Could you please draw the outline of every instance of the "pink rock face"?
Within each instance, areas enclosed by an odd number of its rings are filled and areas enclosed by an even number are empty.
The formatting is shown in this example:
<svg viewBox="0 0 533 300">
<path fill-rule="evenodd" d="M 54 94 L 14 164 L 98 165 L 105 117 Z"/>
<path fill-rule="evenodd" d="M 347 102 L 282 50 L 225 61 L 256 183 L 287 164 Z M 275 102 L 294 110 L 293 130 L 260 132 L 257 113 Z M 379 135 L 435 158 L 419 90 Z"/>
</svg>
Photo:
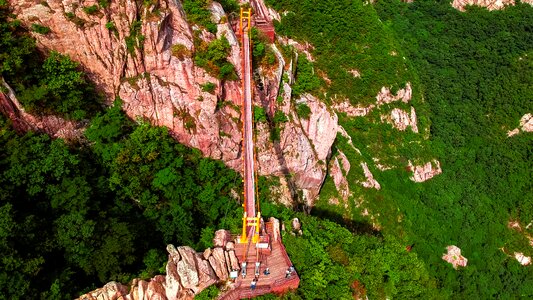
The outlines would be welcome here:
<svg viewBox="0 0 533 300">
<path fill-rule="evenodd" d="M 361 105 L 355 106 L 351 105 L 348 101 L 332 104 L 334 105 L 331 107 L 337 111 L 346 113 L 349 117 L 353 117 L 366 116 L 375 106 L 376 105 L 363 106 L 359 106 Z"/>
<path fill-rule="evenodd" d="M 367 163 L 365 162 L 361 162 L 361 166 L 363 169 L 365 176 L 367 180 L 363 182 L 362 183 L 363 186 L 367 188 L 374 188 L 378 190 L 380 190 L 381 186 L 380 185 L 373 177 L 373 175 L 369 169 Z"/>
<path fill-rule="evenodd" d="M 240 155 L 242 139 L 240 121 L 241 83 L 237 81 L 219 81 L 194 64 L 193 58 L 187 54 L 179 58 L 172 54 L 172 45 L 184 45 L 192 54 L 194 50 L 192 26 L 188 24 L 180 1 L 160 0 L 154 5 L 148 6 L 138 5 L 134 0 L 110 1 L 110 5 L 93 14 L 84 13 L 83 8 L 98 3 L 93 0 L 48 0 L 46 5 L 30 0 L 8 0 L 14 12 L 27 28 L 33 23 L 49 27 L 51 32 L 45 35 L 33 33 L 39 47 L 45 51 L 57 51 L 68 55 L 80 64 L 99 89 L 106 94 L 109 104 L 117 95 L 123 100 L 123 108 L 129 117 L 148 120 L 155 125 L 168 127 L 172 136 L 185 145 L 200 149 L 205 156 L 223 160 L 230 167 L 240 171 L 242 163 Z M 287 122 L 277 150 L 268 139 L 269 131 L 260 131 L 266 147 L 259 147 L 258 155 L 266 163 L 260 164 L 259 171 L 261 175 L 271 175 L 294 174 L 294 187 L 302 189 L 308 203 L 312 205 L 326 174 L 324 165 L 319 164 L 327 155 L 335 137 L 336 115 L 328 113 L 324 104 L 308 95 L 306 100 L 313 112 L 309 122 Z M 231 52 L 227 59 L 235 65 L 238 76 L 241 72 L 239 43 L 228 22 L 219 22 L 217 36 L 226 36 L 231 46 Z M 267 93 L 262 99 L 256 99 L 256 105 L 267 103 L 269 110 L 273 108 L 270 103 L 276 98 L 282 72 L 271 75 L 261 74 Z M 225 15 L 219 4 L 213 2 L 210 7 L 215 21 L 221 20 Z M 66 135 L 52 128 L 70 128 L 68 124 L 53 125 L 41 124 L 58 137 Z M 211 82 L 217 85 L 213 94 L 203 91 L 201 85 Z M 140 21 L 137 36 L 144 36 L 141 40 L 131 37 L 132 26 Z M 201 40 L 210 41 L 216 37 L 204 30 L 200 35 Z M 32 127 L 38 125 L 40 120 L 28 120 Z M 311 51 L 312 45 L 303 45 L 303 50 Z M 284 90 L 284 95 L 290 96 L 290 88 Z M 285 113 L 290 115 L 290 105 L 287 101 L 288 109 Z M 278 55 L 278 60 L 283 71 L 283 63 Z M 221 100 L 229 105 L 217 105 Z M 114 29 L 108 29 L 109 24 L 113 25 Z"/>
<path fill-rule="evenodd" d="M 205 254 L 195 252 L 192 248 L 185 246 L 176 248 L 172 245 L 168 245 L 166 250 L 170 253 L 166 268 L 166 275 L 158 275 L 153 278 L 146 281 L 144 280 L 134 279 L 129 287 L 115 282 L 110 282 L 103 287 L 86 294 L 80 296 L 77 300 L 93 300 L 108 299 L 112 300 L 161 299 L 161 300 L 192 299 L 197 294 L 209 286 L 216 283 L 222 283 L 228 279 L 228 272 L 227 267 L 239 270 L 239 262 L 233 250 L 228 252 L 219 247 L 215 248 L 206 259 Z"/>
<path fill-rule="evenodd" d="M 273 217 L 270 217 L 268 221 L 272 223 L 273 230 L 272 235 L 274 241 L 278 241 L 281 237 L 280 230 L 280 224 L 279 220 Z"/>
<path fill-rule="evenodd" d="M 433 160 L 421 166 L 416 165 L 418 166 L 413 165 L 411 161 L 409 161 L 409 167 L 413 173 L 413 176 L 410 177 L 410 179 L 416 182 L 423 182 L 432 178 L 437 175 L 442 173 L 442 168 L 441 170 L 440 162 L 436 160 Z"/>
<path fill-rule="evenodd" d="M 335 158 L 330 161 L 330 167 L 329 172 L 333 179 L 336 188 L 343 200 L 346 201 L 350 195 L 350 191 L 348 183 L 346 176 L 347 176 L 350 170 L 350 163 L 345 155 L 342 151 L 338 150 L 338 154 Z"/>
<path fill-rule="evenodd" d="M 225 256 L 225 251 L 221 248 L 214 248 L 213 251 L 212 256 L 209 257 L 209 262 L 215 273 L 218 278 L 223 281 L 227 280 L 229 275 L 228 273 Z"/>
<path fill-rule="evenodd" d="M 409 126 L 413 132 L 418 133 L 417 120 L 416 113 L 414 107 L 411 107 L 411 111 L 409 115 L 409 113 L 399 108 L 395 108 L 391 111 L 390 116 L 386 116 L 382 115 L 381 120 L 388 123 L 392 123 L 393 127 L 404 132 Z"/>
<path fill-rule="evenodd" d="M 376 97 L 376 103 L 378 106 L 396 101 L 400 101 L 400 100 L 405 103 L 408 103 L 411 99 L 412 95 L 412 91 L 411 84 L 407 82 L 406 87 L 397 91 L 396 95 L 393 95 L 389 88 L 387 87 L 383 87 Z"/>
<path fill-rule="evenodd" d="M 465 7 L 469 5 L 474 5 L 478 6 L 485 7 L 489 10 L 497 10 L 502 9 L 509 5 L 514 5 L 516 1 L 512 0 L 454 0 L 452 4 L 453 7 L 461 11 L 465 11 Z M 533 4 L 533 0 L 523 0 L 522 2 L 526 3 Z"/>
</svg>

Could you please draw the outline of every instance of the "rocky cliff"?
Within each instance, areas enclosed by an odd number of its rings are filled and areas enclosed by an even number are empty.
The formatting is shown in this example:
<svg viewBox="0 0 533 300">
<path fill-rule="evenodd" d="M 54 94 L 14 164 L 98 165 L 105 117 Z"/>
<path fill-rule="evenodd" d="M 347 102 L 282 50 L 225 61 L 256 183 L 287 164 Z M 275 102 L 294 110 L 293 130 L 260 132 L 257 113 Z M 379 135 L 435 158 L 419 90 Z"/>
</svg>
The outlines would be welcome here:
<svg viewBox="0 0 533 300">
<path fill-rule="evenodd" d="M 485 7 L 489 10 L 495 10 L 502 9 L 509 5 L 515 5 L 515 0 L 455 0 L 451 3 L 453 7 L 461 11 L 464 11 L 466 6 L 471 5 Z M 523 0 L 520 2 L 526 3 L 533 4 L 533 0 Z"/>
<path fill-rule="evenodd" d="M 227 281 L 232 270 L 241 270 L 233 248 L 233 242 L 229 241 L 231 237 L 228 231 L 220 230 L 215 233 L 215 247 L 206 249 L 203 253 L 198 253 L 188 246 L 175 247 L 168 244 L 167 249 L 169 254 L 166 269 L 166 275 L 158 275 L 148 280 L 134 279 L 129 286 L 114 282 L 109 282 L 103 287 L 78 297 L 79 300 L 120 299 L 166 299 L 170 300 L 181 299 L 192 299 L 205 288 L 216 283 L 223 283 Z"/>
<path fill-rule="evenodd" d="M 205 41 L 212 41 L 216 36 L 189 23 L 180 2 L 171 0 L 143 1 L 128 0 L 120 1 L 110 1 L 106 7 L 101 7 L 97 1 L 52 0 L 45 2 L 9 0 L 14 13 L 28 28 L 35 23 L 50 28 L 50 34 L 33 33 L 39 47 L 45 51 L 53 50 L 69 55 L 73 60 L 78 61 L 100 90 L 106 94 L 109 104 L 117 95 L 122 99 L 125 112 L 133 119 L 140 118 L 147 119 L 155 125 L 168 127 L 172 135 L 183 144 L 200 149 L 204 155 L 223 160 L 228 166 L 241 171 L 241 136 L 240 113 L 241 85 L 239 81 L 222 81 L 210 75 L 203 69 L 195 65 L 192 55 L 195 51 L 194 34 Z M 259 172 L 263 175 L 291 175 L 285 191 L 299 189 L 308 205 L 312 205 L 326 175 L 325 161 L 335 138 L 337 122 L 336 116 L 314 97 L 307 95 L 298 101 L 307 103 L 313 113 L 308 120 L 298 119 L 290 100 L 290 88 L 288 84 L 284 90 L 284 102 L 280 107 L 290 120 L 281 127 L 280 142 L 274 142 L 270 139 L 268 130 L 259 128 Z M 289 63 L 277 52 L 277 72 L 261 74 L 261 84 L 266 89 L 256 91 L 256 103 L 264 105 L 267 111 L 273 111 L 283 70 Z M 228 58 L 240 75 L 239 43 L 221 6 L 215 2 L 211 3 L 212 18 L 218 25 L 217 35 L 226 37 L 231 46 L 231 53 Z M 173 55 L 172 49 L 173 45 L 184 45 L 189 55 Z M 212 82 L 216 87 L 212 93 L 203 90 L 202 85 Z M 292 195 L 285 195 L 288 200 Z"/>
</svg>

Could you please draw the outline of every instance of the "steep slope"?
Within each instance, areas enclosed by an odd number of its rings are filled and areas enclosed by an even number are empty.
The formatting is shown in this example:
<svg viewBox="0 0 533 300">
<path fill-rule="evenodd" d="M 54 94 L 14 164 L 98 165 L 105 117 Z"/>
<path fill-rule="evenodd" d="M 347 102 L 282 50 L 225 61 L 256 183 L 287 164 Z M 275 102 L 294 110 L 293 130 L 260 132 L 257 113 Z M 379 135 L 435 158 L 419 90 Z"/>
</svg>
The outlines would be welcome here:
<svg viewBox="0 0 533 300">
<path fill-rule="evenodd" d="M 81 64 L 90 77 L 107 96 L 108 104 L 117 96 L 123 100 L 123 108 L 131 118 L 145 118 L 155 125 L 168 127 L 175 138 L 186 145 L 200 149 L 204 155 L 222 160 L 230 167 L 240 170 L 241 131 L 239 118 L 240 84 L 234 80 L 221 80 L 198 66 L 193 55 L 199 51 L 199 43 L 213 41 L 216 37 L 208 31 L 188 22 L 180 1 L 129 1 L 111 2 L 103 6 L 95 1 L 49 1 L 45 3 L 37 3 L 30 1 L 10 1 L 14 12 L 28 28 L 35 24 L 51 29 L 47 34 L 33 33 L 40 48 L 46 51 L 54 50 L 67 54 Z M 262 131 L 260 138 L 265 146 L 260 148 L 260 175 L 294 175 L 285 186 L 283 198 L 290 203 L 298 190 L 303 191 L 303 200 L 311 206 L 325 178 L 325 162 L 336 131 L 336 116 L 328 112 L 323 104 L 311 99 L 313 125 L 302 127 L 297 119 L 290 118 L 282 127 L 279 143 L 268 138 L 268 132 Z M 217 24 L 217 36 L 227 38 L 231 48 L 228 58 L 240 74 L 239 45 L 222 7 L 214 1 L 209 7 Z M 269 76 L 263 76 L 263 86 L 272 86 L 271 95 L 275 100 L 282 73 L 278 72 Z M 278 55 L 278 69 L 290 64 Z M 291 115 L 291 106 L 285 106 L 284 114 Z M 256 103 L 269 103 L 268 99 L 258 99 Z M 211 91 L 205 87 L 215 84 Z M 290 193 L 288 186 L 294 187 Z M 177 53 L 181 46 L 182 53 Z"/>
</svg>

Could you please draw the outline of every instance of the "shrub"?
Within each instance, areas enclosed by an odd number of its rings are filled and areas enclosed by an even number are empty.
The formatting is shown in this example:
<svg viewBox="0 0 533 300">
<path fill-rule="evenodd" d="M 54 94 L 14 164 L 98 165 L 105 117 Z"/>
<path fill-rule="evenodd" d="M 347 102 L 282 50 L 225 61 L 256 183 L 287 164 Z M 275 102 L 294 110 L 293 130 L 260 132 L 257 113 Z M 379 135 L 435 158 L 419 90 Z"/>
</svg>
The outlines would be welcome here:
<svg viewBox="0 0 533 300">
<path fill-rule="evenodd" d="M 36 23 L 32 24 L 32 31 L 37 32 L 35 33 L 43 34 L 43 35 L 47 34 L 51 32 L 51 29 L 49 27 L 43 26 L 39 24 L 34 24 Z"/>
<path fill-rule="evenodd" d="M 204 27 L 211 33 L 216 33 L 218 27 L 211 20 L 211 13 L 208 8 L 210 1 L 208 0 L 189 0 L 183 2 L 183 7 L 187 15 L 188 20 L 191 22 Z"/>
<path fill-rule="evenodd" d="M 174 44 L 176 45 L 172 45 L 171 50 L 172 55 L 176 57 L 180 60 L 183 60 L 188 57 L 191 57 L 192 53 L 191 52 L 185 45 L 181 44 Z"/>
<path fill-rule="evenodd" d="M 132 23 L 130 29 L 130 34 L 125 40 L 128 52 L 132 54 L 134 53 L 135 48 L 143 49 L 143 44 L 145 37 L 141 34 L 140 33 L 142 25 L 142 22 L 137 20 Z"/>
<path fill-rule="evenodd" d="M 307 104 L 305 103 L 300 103 L 296 105 L 296 112 L 299 117 L 305 119 L 309 119 L 309 118 L 311 114 L 311 110 Z"/>
<path fill-rule="evenodd" d="M 220 79 L 234 80 L 237 78 L 234 67 L 227 59 L 231 48 L 228 41 L 224 36 L 220 39 L 216 39 L 209 43 L 205 43 L 196 38 L 197 50 L 194 57 L 195 63 L 200 67 L 204 68 L 209 74 Z"/>
<path fill-rule="evenodd" d="M 288 117 L 282 112 L 283 111 L 277 110 L 274 115 L 273 121 L 277 124 L 282 123 L 284 123 L 288 121 Z"/>
<path fill-rule="evenodd" d="M 211 82 L 208 82 L 204 84 L 200 84 L 202 91 L 210 93 L 213 93 L 217 85 Z"/>
<path fill-rule="evenodd" d="M 254 106 L 253 109 L 253 118 L 255 123 L 264 122 L 268 121 L 267 120 L 267 116 L 266 116 L 264 108 L 258 106 Z"/>
<path fill-rule="evenodd" d="M 86 14 L 91 15 L 93 15 L 97 13 L 99 9 L 97 5 L 90 5 L 92 6 L 87 6 L 83 8 L 83 10 Z"/>
<path fill-rule="evenodd" d="M 109 23 L 108 21 L 105 25 L 105 27 L 109 30 L 113 31 L 117 29 L 116 28 L 115 24 L 111 21 Z"/>
<path fill-rule="evenodd" d="M 100 7 L 105 8 L 109 7 L 110 3 L 109 0 L 99 0 L 98 3 Z"/>
</svg>

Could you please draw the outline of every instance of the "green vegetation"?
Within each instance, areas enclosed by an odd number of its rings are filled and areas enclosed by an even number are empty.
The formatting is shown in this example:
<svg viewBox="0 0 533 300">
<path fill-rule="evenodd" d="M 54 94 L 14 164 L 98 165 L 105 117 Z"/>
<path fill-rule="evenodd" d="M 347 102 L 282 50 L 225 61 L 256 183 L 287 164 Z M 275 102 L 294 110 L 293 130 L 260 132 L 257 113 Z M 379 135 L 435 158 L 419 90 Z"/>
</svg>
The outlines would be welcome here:
<svg viewBox="0 0 533 300">
<path fill-rule="evenodd" d="M 29 112 L 40 114 L 58 114 L 68 118 L 79 120 L 89 117 L 99 110 L 97 97 L 93 87 L 87 83 L 82 72 L 77 70 L 78 64 L 72 61 L 66 56 L 53 52 L 44 62 L 39 73 L 39 79 L 38 83 L 27 87 L 16 86 L 19 93 L 19 100 Z"/>
<path fill-rule="evenodd" d="M 227 59 L 231 49 L 228 40 L 224 37 L 214 40 L 209 43 L 202 41 L 198 38 L 195 38 L 195 45 L 196 51 L 194 55 L 194 61 L 198 66 L 203 68 L 211 75 L 219 79 L 228 80 L 236 80 L 237 78 L 234 67 Z"/>
<path fill-rule="evenodd" d="M 24 135 L 17 135 L 7 120 L 0 115 L 0 250 L 2 257 L 0 264 L 0 298 L 13 299 L 30 298 L 53 299 L 70 299 L 113 280 L 126 283 L 134 277 L 148 278 L 161 273 L 166 262 L 165 244 L 188 245 L 202 249 L 211 243 L 209 233 L 219 228 L 237 230 L 242 209 L 230 196 L 231 189 L 239 192 L 241 179 L 238 174 L 226 168 L 221 162 L 203 158 L 198 150 L 191 150 L 175 142 L 164 128 L 152 127 L 145 123 L 133 124 L 121 110 L 119 101 L 104 113 L 100 113 L 93 87 L 68 57 L 53 52 L 43 60 L 36 50 L 34 41 L 16 21 L 7 21 L 8 11 L 0 5 L 0 71 L 3 78 L 12 86 L 27 110 L 38 112 L 59 114 L 78 119 L 97 114 L 91 121 L 83 144 L 68 145 L 61 139 L 51 140 L 48 136 L 30 132 Z"/>
<path fill-rule="evenodd" d="M 410 81 L 413 87 L 412 105 L 416 107 L 420 128 L 429 128 L 430 140 L 420 142 L 420 137 L 410 132 L 400 132 L 381 122 L 379 112 L 373 111 L 364 117 L 351 118 L 339 113 L 339 121 L 351 137 L 354 145 L 361 150 L 361 156 L 354 151 L 344 138 L 338 136 L 332 155 L 341 150 L 353 166 L 378 156 L 383 165 L 405 166 L 408 160 L 427 162 L 434 157 L 440 158 L 444 173 L 425 183 L 417 185 L 409 180 L 410 172 L 403 167 L 383 172 L 370 168 L 383 189 L 376 191 L 361 188 L 355 183 L 365 177 L 355 169 L 350 171 L 348 179 L 353 197 L 348 203 L 350 211 L 327 203 L 330 196 L 338 196 L 330 176 L 325 182 L 314 213 L 323 217 L 332 214 L 339 214 L 338 222 L 360 222 L 362 208 L 357 208 L 355 200 L 361 197 L 365 200 L 363 207 L 378 217 L 385 239 L 395 236 L 401 245 L 414 245 L 413 250 L 434 279 L 439 290 L 432 293 L 430 298 L 488 299 L 493 298 L 528 298 L 533 297 L 532 268 L 522 267 L 510 254 L 516 251 L 531 256 L 533 252 L 524 234 L 533 234 L 531 228 L 519 233 L 506 227 L 510 220 L 517 220 L 524 226 L 532 220 L 531 136 L 523 133 L 508 139 L 505 132 L 516 127 L 521 116 L 533 110 L 531 101 L 533 70 L 532 7 L 520 4 L 502 11 L 492 11 L 472 7 L 465 13 L 457 12 L 448 2 L 418 1 L 410 4 L 383 0 L 374 5 L 365 5 L 360 1 L 281 1 L 268 1 L 280 11 L 289 11 L 277 25 L 278 32 L 303 42 L 308 41 L 316 48 L 310 52 L 316 60 L 304 74 L 325 73 L 332 83 L 320 82 L 317 89 L 302 88 L 320 96 L 327 91 L 326 101 L 335 101 L 335 96 L 349 98 L 353 104 L 372 103 L 381 86 L 388 86 L 394 92 Z M 469 261 L 465 269 L 455 270 L 440 258 L 446 246 L 453 244 L 459 246 Z M 392 297 L 394 290 L 379 291 L 380 285 L 371 285 L 367 281 L 364 285 L 369 294 Z M 358 69 L 362 76 L 357 79 L 346 71 Z M 302 65 L 299 61 L 297 81 L 302 79 Z M 312 299 L 317 291 L 305 294 Z M 397 298 L 416 298 L 414 294 Z M 295 86 L 295 95 L 302 92 Z"/>
<path fill-rule="evenodd" d="M 215 285 L 211 285 L 213 286 L 210 286 L 204 290 L 199 294 L 194 297 L 195 300 L 207 300 L 216 299 L 220 292 L 220 291 Z"/>
<path fill-rule="evenodd" d="M 210 0 L 184 0 L 183 3 L 183 8 L 186 12 L 188 21 L 206 28 L 209 32 L 213 33 L 217 33 L 217 26 L 211 20 L 211 13 L 208 8 L 210 4 Z M 232 1 L 224 1 L 227 3 L 232 3 Z"/>
<path fill-rule="evenodd" d="M 412 69 L 408 67 L 399 50 L 393 35 L 380 21 L 374 7 L 361 0 L 324 0 L 320 1 L 308 0 L 266 0 L 265 2 L 279 11 L 287 11 L 280 23 L 274 22 L 277 34 L 285 35 L 303 43 L 308 42 L 315 48 L 311 52 L 316 60 L 315 64 L 315 71 L 322 70 L 331 81 L 330 86 L 323 82 L 319 84 L 329 97 L 337 96 L 342 98 L 346 97 L 354 103 L 370 103 L 375 101 L 375 96 L 382 86 L 402 87 L 405 82 L 413 79 Z M 317 83 L 309 85 L 304 84 L 301 89 L 295 88 L 295 94 L 303 92 L 308 88 L 313 92 L 317 87 Z M 361 78 L 356 78 L 348 72 L 354 69 L 360 70 Z M 300 60 L 299 68 L 303 65 Z M 323 93 L 318 93 L 322 97 Z"/>
<path fill-rule="evenodd" d="M 296 98 L 304 93 L 311 93 L 316 95 L 321 85 L 321 80 L 315 72 L 314 68 L 312 64 L 306 57 L 302 55 L 298 59 L 295 75 L 296 79 L 294 84 L 292 88 L 292 93 Z"/>
<path fill-rule="evenodd" d="M 253 109 L 253 111 L 254 123 L 267 122 L 267 116 L 263 107 L 258 106 L 254 106 Z"/>
<path fill-rule="evenodd" d="M 345 228 L 337 223 L 343 222 L 341 215 L 325 214 L 321 211 L 314 211 L 319 217 L 297 213 L 282 207 L 262 202 L 264 216 L 275 216 L 282 219 L 286 228 L 291 228 L 290 221 L 293 217 L 298 217 L 302 224 L 303 235 L 299 236 L 289 232 L 282 232 L 285 247 L 301 279 L 299 289 L 292 294 L 288 295 L 287 299 L 351 299 L 355 297 L 364 298 L 366 294 L 371 299 L 381 299 L 386 297 L 404 299 L 419 298 L 434 298 L 437 293 L 435 280 L 431 277 L 425 264 L 415 253 L 406 251 L 405 246 L 392 236 L 384 237 L 377 231 L 373 230 L 369 224 L 361 222 L 353 222 Z M 274 299 L 267 295 L 264 299 Z M 260 190 L 263 182 L 260 178 Z"/>
<path fill-rule="evenodd" d="M 266 67 L 274 65 L 276 62 L 276 57 L 272 49 L 266 36 L 260 32 L 256 27 L 252 27 L 251 32 L 251 36 L 253 44 L 252 53 L 253 65 L 256 67 L 261 66 Z"/>
<path fill-rule="evenodd" d="M 219 0 L 221 1 L 216 1 L 221 4 L 227 14 L 229 14 L 233 12 L 238 12 L 239 10 L 239 4 L 237 0 Z"/>
<path fill-rule="evenodd" d="M 172 45 L 171 50 L 172 55 L 176 57 L 180 60 L 184 60 L 185 58 L 192 57 L 192 53 L 191 52 L 185 45 L 181 44 L 174 44 L 176 45 Z"/>
<path fill-rule="evenodd" d="M 302 236 L 283 232 L 286 248 L 302 280 L 300 288 L 285 298 L 304 299 L 398 298 L 484 299 L 533 298 L 533 268 L 520 266 L 509 254 L 520 252 L 532 257 L 533 251 L 525 234 L 533 234 L 533 228 L 524 227 L 533 219 L 532 152 L 531 134 L 524 133 L 508 138 L 505 132 L 516 127 L 521 116 L 532 111 L 533 77 L 533 7 L 521 4 L 495 13 L 472 7 L 465 13 L 457 12 L 447 2 L 419 1 L 409 4 L 394 0 L 382 0 L 373 5 L 355 1 L 270 0 L 273 6 L 289 12 L 277 26 L 280 32 L 313 45 L 314 63 L 300 55 L 294 88 L 295 95 L 309 92 L 334 102 L 334 94 L 358 104 L 372 102 L 381 86 L 399 89 L 411 80 L 415 96 L 410 104 L 417 107 L 420 128 L 429 128 L 430 136 L 426 142 L 412 132 L 400 132 L 379 121 L 379 112 L 371 111 L 367 117 L 350 118 L 339 113 L 339 120 L 361 154 L 349 145 L 347 138 L 338 136 L 331 153 L 334 158 L 341 150 L 354 166 L 347 177 L 353 197 L 347 200 L 348 209 L 326 202 L 336 191 L 330 176 L 323 185 L 320 200 L 308 216 L 270 204 L 269 185 L 276 185 L 275 180 L 258 179 L 263 215 L 280 217 L 288 229 L 291 218 L 298 217 L 303 222 Z M 155 128 L 141 121 L 134 123 L 124 115 L 119 103 L 93 117 L 86 132 L 87 143 L 72 145 L 36 133 L 16 134 L 8 121 L 0 116 L 0 293 L 5 298 L 71 299 L 111 280 L 126 282 L 135 277 L 147 278 L 164 271 L 166 243 L 193 245 L 198 251 L 211 245 L 212 232 L 219 227 L 238 231 L 242 209 L 230 196 L 233 189 L 238 195 L 242 178 L 219 162 L 202 158 L 201 153 L 174 142 L 165 128 Z M 4 2 L 0 2 L 0 74 L 14 89 L 26 109 L 78 119 L 88 118 L 99 109 L 97 95 L 72 60 L 55 52 L 43 58 L 19 22 L 9 19 Z M 425 183 L 416 184 L 409 180 L 410 172 L 403 167 L 381 172 L 368 165 L 382 187 L 379 191 L 361 188 L 357 183 L 363 176 L 356 166 L 362 161 L 370 161 L 379 154 L 381 164 L 406 166 L 408 160 L 440 158 L 444 173 Z M 194 62 L 221 80 L 235 78 L 233 66 L 227 61 L 229 43 L 223 39 L 206 44 L 196 39 Z M 275 141 L 288 117 L 280 111 L 270 118 L 261 107 L 254 107 L 254 121 L 268 122 Z M 449 244 L 458 245 L 469 260 L 467 268 L 455 270 L 440 258 Z M 141 45 L 140 21 L 134 21 L 127 44 L 130 52 Z M 360 213 L 367 208 L 383 228 L 378 233 Z M 185 111 L 177 112 L 187 129 L 195 130 L 194 118 Z M 208 1 L 184 1 L 200 17 Z M 296 112 L 300 118 L 309 117 L 309 106 L 296 103 Z M 199 295 L 199 299 L 213 298 L 217 292 L 213 286 Z M 521 233 L 507 228 L 510 219 L 522 223 Z M 180 59 L 188 53 L 174 46 L 171 53 Z M 360 69 L 362 78 L 353 78 L 350 69 Z M 354 199 L 361 197 L 365 200 L 358 209 Z M 323 71 L 332 82 L 320 79 Z M 259 42 L 253 50 L 262 54 Z M 216 106 L 226 105 L 222 98 Z M 431 122 L 425 117 L 431 112 Z"/>
<path fill-rule="evenodd" d="M 217 84 L 210 82 L 208 82 L 204 84 L 200 84 L 202 91 L 209 93 L 213 93 L 215 91 L 216 85 Z"/>
<path fill-rule="evenodd" d="M 416 2 L 411 5 L 386 1 L 377 5 L 386 26 L 396 33 L 408 57 L 419 72 L 425 100 L 430 104 L 432 144 L 441 159 L 444 171 L 442 175 L 421 186 L 402 182 L 403 172 L 388 172 L 378 179 L 384 188 L 381 203 L 372 206 L 386 217 L 381 219 L 390 233 L 405 237 L 408 242 L 417 244 L 413 249 L 429 264 L 431 272 L 439 279 L 441 294 L 447 298 L 509 298 L 533 296 L 532 269 L 519 266 L 517 261 L 503 253 L 500 248 L 504 247 L 507 253 L 522 252 L 527 255 L 533 255 L 533 250 L 524 236 L 509 229 L 506 224 L 511 220 L 518 220 L 525 225 L 532 219 L 531 136 L 524 134 L 510 138 L 506 136 L 507 130 L 514 128 L 521 116 L 533 109 L 531 98 L 533 91 L 533 65 L 531 57 L 533 46 L 533 8 L 527 5 L 518 5 L 502 11 L 489 12 L 484 9 L 472 7 L 465 13 L 458 12 L 446 3 Z M 439 255 L 449 243 L 458 245 L 469 260 L 467 269 L 456 271 L 440 260 Z M 393 221 L 399 215 L 405 216 L 405 221 L 399 224 Z"/>
<path fill-rule="evenodd" d="M 153 127 L 146 124 L 135 125 L 120 111 L 120 102 L 93 119 L 86 134 L 91 146 L 72 149 L 61 140 L 50 140 L 48 136 L 29 133 L 23 136 L 16 135 L 2 117 L 0 125 L 0 215 L 1 223 L 0 248 L 4 257 L 0 265 L 0 293 L 9 298 L 18 298 L 29 294 L 44 298 L 72 299 L 82 292 L 113 280 L 125 282 L 139 276 L 146 278 L 161 272 L 166 262 L 164 244 L 191 245 L 203 250 L 213 236 L 203 234 L 222 227 L 237 230 L 242 209 L 229 195 L 231 189 L 239 190 L 241 180 L 237 173 L 226 168 L 221 162 L 203 158 L 199 151 L 189 149 L 175 142 L 168 134 L 166 129 Z"/>
<path fill-rule="evenodd" d="M 96 4 L 94 5 L 83 7 L 83 11 L 87 14 L 90 15 L 94 15 L 99 12 L 99 8 Z"/>
<path fill-rule="evenodd" d="M 138 20 L 134 21 L 133 21 L 130 27 L 130 34 L 129 36 L 125 38 L 126 42 L 127 49 L 130 54 L 134 54 L 135 49 L 143 50 L 143 45 L 145 38 L 141 33 L 142 21 Z"/>
<path fill-rule="evenodd" d="M 110 5 L 110 1 L 112 0 L 99 0 L 98 3 L 101 8 L 108 8 Z"/>
<path fill-rule="evenodd" d="M 32 31 L 37 32 L 35 33 L 43 34 L 43 35 L 47 34 L 51 32 L 51 29 L 49 27 L 43 26 L 39 24 L 34 23 L 33 25 L 32 23 Z"/>
<path fill-rule="evenodd" d="M 28 36 L 17 20 L 8 21 L 9 13 L 5 6 L 0 6 L 0 74 L 15 91 L 19 100 L 24 106 L 27 111 L 38 114 L 57 114 L 67 118 L 79 120 L 93 116 L 100 110 L 99 97 L 92 86 L 87 82 L 82 72 L 78 70 L 78 65 L 66 56 L 53 52 L 45 59 L 36 49 L 34 40 Z"/>
<path fill-rule="evenodd" d="M 299 117 L 305 119 L 309 119 L 309 118 L 311 114 L 311 110 L 307 104 L 305 103 L 299 103 L 297 104 L 296 105 L 296 112 Z"/>
</svg>

